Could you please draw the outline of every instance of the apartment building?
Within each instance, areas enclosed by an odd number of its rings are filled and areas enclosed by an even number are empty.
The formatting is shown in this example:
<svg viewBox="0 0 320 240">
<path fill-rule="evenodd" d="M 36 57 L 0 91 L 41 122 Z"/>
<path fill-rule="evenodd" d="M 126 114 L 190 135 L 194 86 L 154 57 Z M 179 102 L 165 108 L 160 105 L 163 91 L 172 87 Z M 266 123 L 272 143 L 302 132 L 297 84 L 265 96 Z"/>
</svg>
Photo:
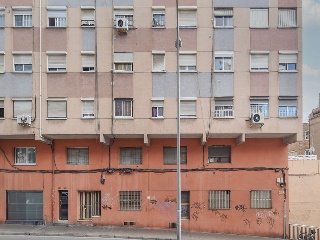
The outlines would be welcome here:
<svg viewBox="0 0 320 240">
<path fill-rule="evenodd" d="M 182 229 L 191 230 L 282 237 L 288 230 L 289 217 L 287 189 L 288 145 L 302 138 L 302 87 L 301 0 L 180 0 L 177 8 L 176 1 L 154 0 L 86 0 L 77 1 L 55 0 L 3 0 L 0 4 L 0 190 L 0 223 L 54 223 L 108 225 L 132 225 L 143 227 L 176 228 L 177 216 L 177 94 L 177 11 L 181 45 L 179 57 L 180 87 L 180 133 L 181 195 Z"/>
</svg>

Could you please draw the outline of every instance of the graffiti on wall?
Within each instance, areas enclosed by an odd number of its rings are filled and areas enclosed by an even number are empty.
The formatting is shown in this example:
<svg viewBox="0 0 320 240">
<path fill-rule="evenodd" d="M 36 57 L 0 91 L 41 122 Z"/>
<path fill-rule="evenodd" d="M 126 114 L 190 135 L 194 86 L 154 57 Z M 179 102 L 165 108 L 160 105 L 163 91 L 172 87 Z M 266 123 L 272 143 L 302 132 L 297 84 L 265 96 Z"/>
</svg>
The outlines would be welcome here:
<svg viewBox="0 0 320 240">
<path fill-rule="evenodd" d="M 276 210 L 278 209 L 268 211 L 267 210 L 259 211 L 256 212 L 256 217 L 259 218 L 264 218 L 273 217 L 278 218 L 280 217 L 280 213 Z"/>
<path fill-rule="evenodd" d="M 149 201 L 151 205 L 149 209 L 152 210 L 157 210 L 163 215 L 168 218 L 171 218 L 175 216 L 176 202 L 177 202 L 176 199 L 170 196 L 166 196 L 164 200 L 165 201 L 158 200 L 154 197 L 149 200 L 151 201 Z"/>
<path fill-rule="evenodd" d="M 251 223 L 251 220 L 247 219 L 242 220 L 244 221 L 244 225 L 250 227 Z"/>
<path fill-rule="evenodd" d="M 238 212 L 239 211 L 246 212 L 247 208 L 246 208 L 245 204 L 238 204 L 240 205 L 236 205 L 235 208 Z"/>
<path fill-rule="evenodd" d="M 191 209 L 195 209 L 194 210 L 191 217 L 193 220 L 197 221 L 199 217 L 202 213 L 203 211 L 206 207 L 204 202 L 200 203 L 201 202 L 196 202 L 191 205 Z"/>
<path fill-rule="evenodd" d="M 219 217 L 221 222 L 226 222 L 228 219 L 228 215 L 220 213 L 218 210 L 212 210 L 212 211 L 215 215 Z"/>
<path fill-rule="evenodd" d="M 111 197 L 109 193 L 108 193 L 104 195 L 101 200 L 101 205 L 102 209 L 107 210 L 112 210 L 113 207 L 116 203 L 118 198 L 116 197 L 118 196 L 112 197 Z"/>
</svg>

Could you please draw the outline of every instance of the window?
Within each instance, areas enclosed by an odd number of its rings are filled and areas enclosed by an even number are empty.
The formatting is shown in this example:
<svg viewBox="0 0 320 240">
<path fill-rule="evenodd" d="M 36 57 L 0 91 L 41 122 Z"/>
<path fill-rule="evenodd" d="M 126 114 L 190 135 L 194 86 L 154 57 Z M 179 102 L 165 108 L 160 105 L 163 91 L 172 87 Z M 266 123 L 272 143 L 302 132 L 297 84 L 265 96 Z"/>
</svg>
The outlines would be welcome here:
<svg viewBox="0 0 320 240">
<path fill-rule="evenodd" d="M 153 8 L 153 13 L 152 11 L 153 16 L 152 27 L 155 28 L 164 28 L 165 26 L 165 9 L 154 7 Z"/>
<path fill-rule="evenodd" d="M 92 98 L 83 98 L 81 99 L 82 105 L 82 118 L 94 118 L 94 99 Z"/>
<path fill-rule="evenodd" d="M 250 100 L 250 112 L 251 114 L 259 112 L 260 113 L 262 113 L 265 118 L 269 117 L 269 102 L 268 98 L 258 97 L 251 97 Z"/>
<path fill-rule="evenodd" d="M 63 98 L 53 98 L 47 100 L 47 117 L 51 119 L 59 119 L 63 118 L 63 119 L 67 118 L 67 99 Z"/>
<path fill-rule="evenodd" d="M 140 147 L 122 147 L 124 148 L 120 148 L 120 164 L 127 165 L 141 165 L 142 163 L 142 148 Z"/>
<path fill-rule="evenodd" d="M 47 71 L 50 72 L 66 72 L 66 53 L 64 52 L 47 52 L 47 62 L 48 67 Z"/>
<path fill-rule="evenodd" d="M 269 52 L 251 52 L 250 59 L 251 60 L 250 65 L 250 70 L 253 71 L 260 71 L 267 72 L 269 69 Z"/>
<path fill-rule="evenodd" d="M 231 163 L 231 146 L 209 146 L 208 149 L 208 163 Z"/>
<path fill-rule="evenodd" d="M 251 208 L 260 209 L 269 208 L 267 209 L 272 208 L 272 201 L 271 194 L 271 190 L 252 190 L 250 193 L 251 204 Z"/>
<path fill-rule="evenodd" d="M 120 200 L 120 211 L 139 211 L 141 210 L 142 200 L 142 192 L 140 191 L 120 191 L 119 195 L 120 197 L 119 202 Z"/>
<path fill-rule="evenodd" d="M 14 72 L 27 72 L 31 73 L 32 71 L 32 54 L 17 54 L 13 53 L 14 55 Z"/>
<path fill-rule="evenodd" d="M 192 117 L 192 118 L 196 117 L 196 106 L 197 102 L 196 99 L 185 99 L 181 98 L 180 101 L 180 116 L 185 118 L 189 118 Z"/>
<path fill-rule="evenodd" d="M 101 214 L 101 192 L 99 191 L 94 191 L 90 192 L 82 191 L 84 192 L 79 192 L 80 206 L 80 210 L 79 219 L 82 220 L 91 220 L 92 218 L 92 216 L 100 216 Z"/>
<path fill-rule="evenodd" d="M 289 53 L 291 52 L 279 52 L 279 71 L 284 72 L 289 72 L 291 71 L 296 72 L 297 70 L 297 56 L 298 58 L 297 52 Z"/>
<path fill-rule="evenodd" d="M 131 99 L 115 99 L 115 108 L 114 113 L 115 111 L 115 117 L 127 117 L 132 118 L 133 116 L 133 100 Z"/>
<path fill-rule="evenodd" d="M 269 14 L 268 9 L 251 9 L 250 12 L 250 27 L 253 28 L 268 28 L 269 22 Z"/>
<path fill-rule="evenodd" d="M 214 27 L 219 28 L 232 28 L 233 26 L 233 9 L 215 9 L 214 12 Z"/>
<path fill-rule="evenodd" d="M 163 162 L 166 166 L 166 164 L 171 165 L 175 165 L 177 162 L 177 147 L 164 147 L 163 150 Z M 185 146 L 180 146 L 180 164 L 187 164 L 187 147 Z"/>
<path fill-rule="evenodd" d="M 81 26 L 84 27 L 94 27 L 95 25 L 95 8 L 93 5 L 92 7 L 88 6 L 81 6 L 82 17 L 81 18 Z"/>
<path fill-rule="evenodd" d="M 82 51 L 82 71 L 85 72 L 94 72 L 95 70 L 95 57 L 94 52 L 86 52 Z"/>
<path fill-rule="evenodd" d="M 209 208 L 207 208 L 213 210 L 216 209 L 230 209 L 230 191 L 228 190 L 212 190 L 214 191 L 209 191 Z"/>
<path fill-rule="evenodd" d="M 5 69 L 5 63 L 4 52 L 0 52 L 0 73 L 4 73 Z"/>
<path fill-rule="evenodd" d="M 2 99 L 0 99 L 0 118 L 4 118 L 4 100 Z"/>
<path fill-rule="evenodd" d="M 5 16 L 4 12 L 2 8 L 0 8 L 0 28 L 3 27 L 4 27 L 5 21 Z"/>
<path fill-rule="evenodd" d="M 279 97 L 279 117 L 297 117 L 297 99 L 293 97 L 294 98 L 291 98 Z"/>
<path fill-rule="evenodd" d="M 13 7 L 14 21 L 14 27 L 32 27 L 32 7 Z"/>
<path fill-rule="evenodd" d="M 153 99 L 152 102 L 152 118 L 163 118 L 164 116 L 163 112 L 164 110 L 164 100 L 162 99 Z"/>
<path fill-rule="evenodd" d="M 89 163 L 89 148 L 67 148 L 67 164 L 72 165 L 88 165 Z"/>
<path fill-rule="evenodd" d="M 114 53 L 114 71 L 117 72 L 127 72 L 132 73 L 133 71 L 133 53 Z"/>
<path fill-rule="evenodd" d="M 304 131 L 304 138 L 305 140 L 309 140 L 310 138 L 310 134 L 309 130 L 305 130 L 307 131 Z"/>
<path fill-rule="evenodd" d="M 152 61 L 153 59 L 152 63 L 153 65 L 152 71 L 155 72 L 165 72 L 165 54 L 164 52 L 160 52 L 152 51 Z"/>
<path fill-rule="evenodd" d="M 233 72 L 233 52 L 215 52 L 215 71 L 218 72 Z"/>
<path fill-rule="evenodd" d="M 179 27 L 182 28 L 193 28 L 197 27 L 197 13 L 196 9 L 190 9 L 190 7 L 179 7 Z"/>
<path fill-rule="evenodd" d="M 48 19 L 47 26 L 50 27 L 60 27 L 65 28 L 66 26 L 66 13 L 67 7 L 65 6 L 57 6 L 53 7 L 47 7 L 47 13 Z"/>
<path fill-rule="evenodd" d="M 190 217 L 190 192 L 188 191 L 181 191 L 181 217 L 185 219 L 189 219 Z"/>
<path fill-rule="evenodd" d="M 296 9 L 278 9 L 278 26 L 283 28 L 296 27 L 297 25 L 297 16 Z"/>
<path fill-rule="evenodd" d="M 30 98 L 13 98 L 13 118 L 17 118 L 17 116 L 23 115 L 27 115 L 31 116 L 32 114 L 32 99 Z"/>
<path fill-rule="evenodd" d="M 234 117 L 233 100 L 234 99 L 226 98 L 216 98 L 215 101 L 215 106 L 214 117 L 217 118 L 232 118 Z"/>
<path fill-rule="evenodd" d="M 128 24 L 129 28 L 133 28 L 134 27 L 133 12 L 133 7 L 131 6 L 125 6 L 123 7 L 115 7 L 114 10 L 114 15 L 115 19 L 118 18 L 126 18 L 128 20 Z"/>
<path fill-rule="evenodd" d="M 15 164 L 18 165 L 35 165 L 36 163 L 36 148 L 34 147 L 16 147 L 15 150 Z"/>
<path fill-rule="evenodd" d="M 182 72 L 195 72 L 196 70 L 196 56 L 198 56 L 194 53 L 190 54 L 186 53 L 180 53 L 179 58 L 179 67 Z"/>
</svg>

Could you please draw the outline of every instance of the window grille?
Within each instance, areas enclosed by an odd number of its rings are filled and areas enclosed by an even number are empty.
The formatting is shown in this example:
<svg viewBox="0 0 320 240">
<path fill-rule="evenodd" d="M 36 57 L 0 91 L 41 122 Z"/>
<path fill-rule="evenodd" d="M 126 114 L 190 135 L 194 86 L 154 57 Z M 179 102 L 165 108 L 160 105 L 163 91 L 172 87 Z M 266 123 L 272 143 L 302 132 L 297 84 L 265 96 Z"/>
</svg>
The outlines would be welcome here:
<svg viewBox="0 0 320 240">
<path fill-rule="evenodd" d="M 80 212 L 79 219 L 82 220 L 88 220 L 92 219 L 92 216 L 100 216 L 101 214 L 101 192 L 99 191 L 88 192 L 84 191 L 85 192 L 79 192 L 80 198 Z"/>
<path fill-rule="evenodd" d="M 253 190 L 250 192 L 251 196 L 251 208 L 261 209 L 266 208 L 272 208 L 272 201 L 271 194 L 271 190 Z"/>
<path fill-rule="evenodd" d="M 120 164 L 127 165 L 138 165 L 142 164 L 142 148 L 138 147 L 139 148 L 131 147 L 123 147 L 125 148 L 120 148 Z"/>
<path fill-rule="evenodd" d="M 209 209 L 230 209 L 230 191 L 228 190 L 216 190 L 212 191 L 209 191 Z"/>
<path fill-rule="evenodd" d="M 181 194 L 181 217 L 187 219 L 191 218 L 190 217 L 190 192 L 188 191 L 182 191 Z"/>
<path fill-rule="evenodd" d="M 208 162 L 211 163 L 231 163 L 231 146 L 209 146 L 208 149 Z"/>
<path fill-rule="evenodd" d="M 68 148 L 67 151 L 67 164 L 72 165 L 88 165 L 89 163 L 89 148 Z"/>
<path fill-rule="evenodd" d="M 137 211 L 141 210 L 142 196 L 141 198 L 142 192 L 140 191 L 120 191 L 120 210 L 123 211 Z"/>
<path fill-rule="evenodd" d="M 176 164 L 177 160 L 177 148 L 175 147 L 164 147 L 163 150 L 164 164 Z M 187 164 L 187 147 L 185 146 L 181 146 L 180 149 L 180 164 Z"/>
</svg>

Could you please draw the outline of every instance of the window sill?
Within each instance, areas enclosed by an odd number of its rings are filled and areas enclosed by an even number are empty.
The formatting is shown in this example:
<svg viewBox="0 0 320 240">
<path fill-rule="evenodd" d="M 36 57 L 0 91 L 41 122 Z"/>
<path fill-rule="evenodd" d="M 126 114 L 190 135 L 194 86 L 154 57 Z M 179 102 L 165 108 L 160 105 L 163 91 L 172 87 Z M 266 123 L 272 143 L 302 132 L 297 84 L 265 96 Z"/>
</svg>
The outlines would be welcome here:
<svg viewBox="0 0 320 240">
<path fill-rule="evenodd" d="M 91 120 L 95 119 L 95 117 L 82 117 L 83 120 Z"/>
<path fill-rule="evenodd" d="M 191 71 L 185 70 L 180 70 L 180 73 L 197 73 L 197 71 L 193 71 L 195 70 Z"/>
<path fill-rule="evenodd" d="M 51 26 L 47 26 L 47 29 L 67 29 L 67 27 L 59 27 Z"/>
<path fill-rule="evenodd" d="M 197 26 L 179 26 L 179 29 L 197 29 Z"/>
<path fill-rule="evenodd" d="M 231 117 L 213 117 L 213 119 L 232 119 L 236 118 L 233 116 Z"/>
<path fill-rule="evenodd" d="M 255 72 L 269 73 L 269 70 L 250 70 L 250 72 L 257 73 Z"/>
<path fill-rule="evenodd" d="M 82 71 L 82 73 L 92 73 L 90 74 L 95 73 L 96 73 L 96 71 Z"/>
<path fill-rule="evenodd" d="M 164 120 L 164 117 L 153 117 L 150 119 L 155 120 Z"/>
<path fill-rule="evenodd" d="M 81 24 L 81 28 L 95 28 L 95 25 L 88 26 L 82 25 Z"/>
<path fill-rule="evenodd" d="M 233 26 L 214 26 L 215 29 L 232 29 L 235 27 Z"/>
<path fill-rule="evenodd" d="M 197 117 L 195 116 L 180 116 L 180 118 L 185 119 L 197 119 Z"/>
<path fill-rule="evenodd" d="M 234 73 L 233 69 L 232 71 L 230 71 L 216 70 L 215 70 L 214 72 L 217 73 Z"/>
<path fill-rule="evenodd" d="M 167 27 L 163 26 L 157 26 L 159 27 L 155 26 L 152 26 L 152 29 L 165 29 Z"/>
<path fill-rule="evenodd" d="M 31 74 L 34 72 L 30 71 L 13 71 L 13 73 L 22 74 Z"/>
<path fill-rule="evenodd" d="M 282 116 L 280 117 L 279 115 L 279 119 L 289 119 L 287 118 L 295 119 L 299 117 L 297 116 Z"/>
<path fill-rule="evenodd" d="M 284 27 L 278 26 L 279 29 L 295 29 L 299 27 L 296 26 Z"/>
<path fill-rule="evenodd" d="M 296 70 L 279 70 L 279 73 L 298 73 L 298 71 Z"/>
<path fill-rule="evenodd" d="M 61 74 L 67 73 L 67 71 L 47 71 L 48 74 L 52 74 L 56 73 Z"/>
<path fill-rule="evenodd" d="M 251 29 L 269 29 L 269 25 L 268 27 L 248 27 Z"/>
<path fill-rule="evenodd" d="M 34 26 L 13 26 L 13 28 L 32 28 Z"/>
<path fill-rule="evenodd" d="M 135 72 L 131 71 L 123 71 L 115 70 L 114 73 L 121 74 L 121 73 L 128 74 L 132 74 Z"/>
<path fill-rule="evenodd" d="M 126 117 L 118 116 L 113 117 L 116 119 L 123 120 L 132 120 L 135 118 L 131 117 Z"/>
<path fill-rule="evenodd" d="M 32 163 L 28 164 L 29 163 L 15 163 L 14 166 L 36 166 L 36 163 Z"/>
<path fill-rule="evenodd" d="M 152 71 L 152 73 L 166 73 L 166 70 L 162 70 L 164 71 Z"/>
<path fill-rule="evenodd" d="M 67 120 L 67 118 L 62 118 L 64 117 L 58 118 L 48 118 L 50 117 L 46 118 L 46 120 Z"/>
</svg>

